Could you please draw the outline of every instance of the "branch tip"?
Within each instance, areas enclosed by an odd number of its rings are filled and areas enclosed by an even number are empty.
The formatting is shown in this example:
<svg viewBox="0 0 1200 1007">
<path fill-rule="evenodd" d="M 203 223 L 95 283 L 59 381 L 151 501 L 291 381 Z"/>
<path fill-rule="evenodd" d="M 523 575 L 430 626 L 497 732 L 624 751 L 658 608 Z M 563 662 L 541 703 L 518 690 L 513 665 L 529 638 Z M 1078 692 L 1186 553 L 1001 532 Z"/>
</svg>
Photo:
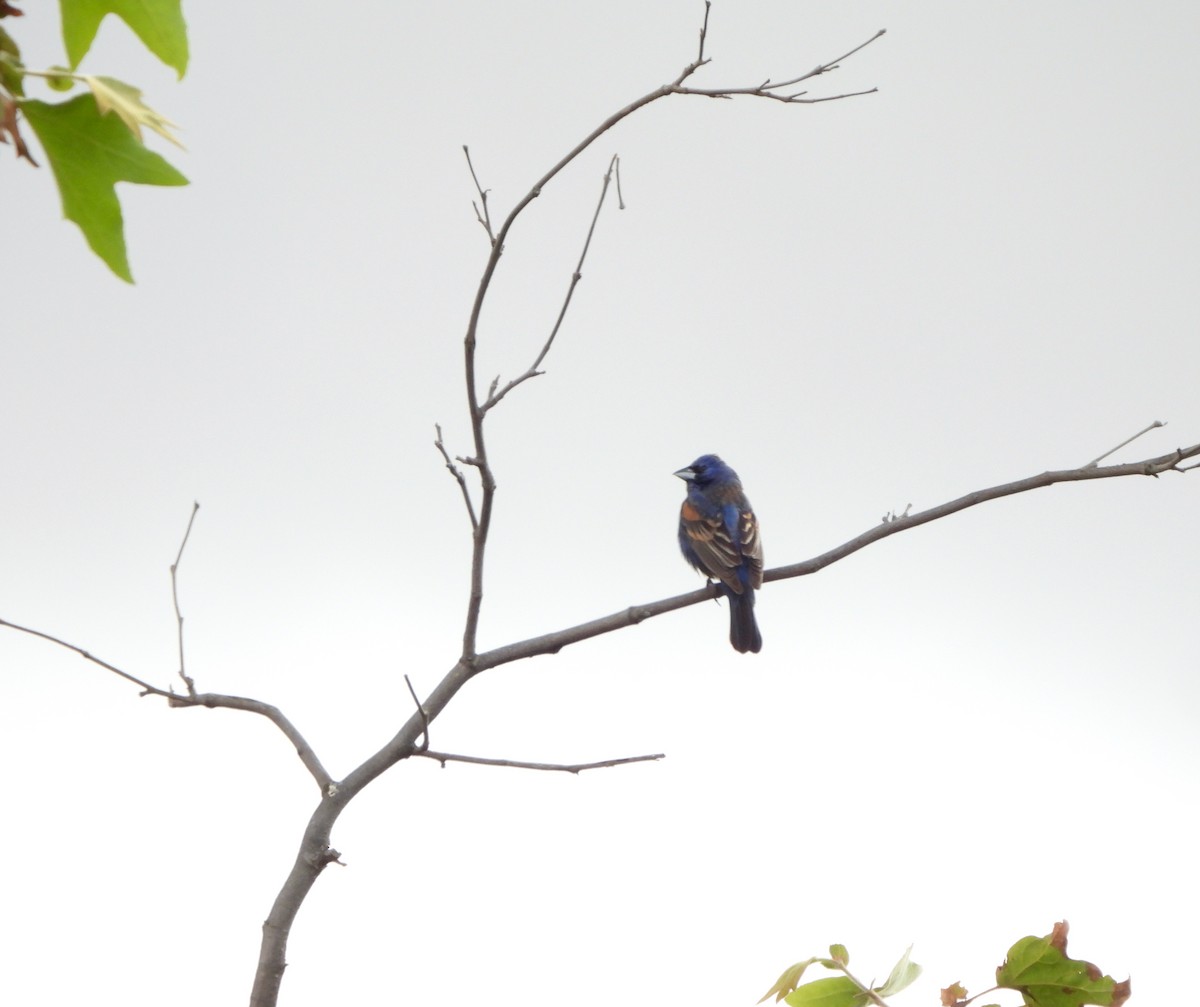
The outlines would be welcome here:
<svg viewBox="0 0 1200 1007">
<path fill-rule="evenodd" d="M 1164 422 L 1155 420 L 1133 435 L 1081 467 L 1085 469 L 1096 468 L 1099 462 L 1113 454 L 1125 446 L 1131 443 L 1151 430 L 1165 426 Z"/>
<path fill-rule="evenodd" d="M 577 776 L 581 773 L 590 770 L 665 759 L 665 753 L 618 758 L 586 763 L 568 764 L 541 763 L 462 755 L 435 751 L 423 750 L 412 754 L 437 761 L 444 770 L 449 762 L 457 762 L 475 765 L 483 765 L 551 772 L 562 772 Z"/>
<path fill-rule="evenodd" d="M 194 680 L 186 674 L 185 665 L 184 636 L 184 619 L 181 613 L 178 597 L 177 582 L 177 572 L 194 523 L 195 518 L 200 506 L 198 501 L 194 501 L 193 506 L 175 561 L 169 567 L 171 579 L 172 600 L 176 617 L 179 666 L 177 673 L 187 688 L 189 697 L 195 695 Z"/>
</svg>

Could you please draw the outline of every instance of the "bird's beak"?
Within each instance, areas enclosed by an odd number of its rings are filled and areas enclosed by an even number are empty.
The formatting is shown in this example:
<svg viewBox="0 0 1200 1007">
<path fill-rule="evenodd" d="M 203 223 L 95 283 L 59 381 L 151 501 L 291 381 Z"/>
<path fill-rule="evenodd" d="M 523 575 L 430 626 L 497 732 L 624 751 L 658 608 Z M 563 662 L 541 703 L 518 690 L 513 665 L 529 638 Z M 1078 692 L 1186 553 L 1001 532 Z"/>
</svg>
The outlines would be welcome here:
<svg viewBox="0 0 1200 1007">
<path fill-rule="evenodd" d="M 689 467 L 686 467 L 673 473 L 677 477 L 689 482 L 695 480 L 695 472 L 693 468 Z"/>
</svg>

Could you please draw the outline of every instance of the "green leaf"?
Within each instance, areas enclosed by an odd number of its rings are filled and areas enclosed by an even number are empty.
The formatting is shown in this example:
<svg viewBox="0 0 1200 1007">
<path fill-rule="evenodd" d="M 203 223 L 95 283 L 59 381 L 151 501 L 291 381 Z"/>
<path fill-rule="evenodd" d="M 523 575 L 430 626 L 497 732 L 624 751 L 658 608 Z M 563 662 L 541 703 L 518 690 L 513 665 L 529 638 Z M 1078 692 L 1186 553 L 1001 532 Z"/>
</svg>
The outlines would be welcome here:
<svg viewBox="0 0 1200 1007">
<path fill-rule="evenodd" d="M 894 967 L 884 985 L 875 990 L 882 997 L 892 996 L 906 988 L 920 976 L 922 970 L 920 966 L 910 961 L 911 944 L 902 957 Z"/>
<path fill-rule="evenodd" d="M 844 975 L 816 980 L 798 987 L 785 997 L 785 1002 L 793 1007 L 861 1007 L 871 999 L 850 979 Z"/>
<path fill-rule="evenodd" d="M 849 960 L 848 951 L 844 945 L 838 944 L 831 944 L 829 951 L 830 958 L 844 966 L 849 964 Z"/>
<path fill-rule="evenodd" d="M 23 80 L 24 72 L 21 62 L 19 47 L 6 31 L 0 26 L 0 83 L 11 95 L 19 97 L 23 95 Z"/>
<path fill-rule="evenodd" d="M 169 141 L 182 148 L 182 144 L 166 127 L 177 125 L 148 106 L 141 99 L 142 91 L 115 78 L 103 76 L 84 76 L 84 80 L 92 91 L 99 111 L 103 116 L 112 110 L 126 125 L 138 140 L 142 140 L 141 126 L 145 125 Z"/>
<path fill-rule="evenodd" d="M 21 108 L 50 161 L 62 198 L 64 216 L 79 225 L 90 247 L 120 278 L 132 283 L 123 232 L 123 219 L 114 186 L 119 181 L 158 185 L 185 185 L 188 180 L 160 156 L 142 146 L 119 119 L 100 115 L 92 94 L 82 94 L 60 105 L 31 100 L 22 101 Z"/>
<path fill-rule="evenodd" d="M 188 60 L 188 41 L 181 8 L 181 0 L 60 0 L 64 42 L 71 67 L 77 67 L 94 41 L 101 20 L 111 13 L 123 19 L 149 50 L 163 62 L 175 69 L 180 78 L 185 74 Z"/>
<path fill-rule="evenodd" d="M 1020 991 L 1028 1007 L 1082 1007 L 1087 1004 L 1105 1007 L 1122 1003 L 1128 996 L 1128 982 L 1117 983 L 1089 962 L 1072 960 L 1051 943 L 1050 939 L 1029 936 L 1022 939 L 1010 948 L 1006 961 L 997 971 L 997 986 Z"/>
</svg>

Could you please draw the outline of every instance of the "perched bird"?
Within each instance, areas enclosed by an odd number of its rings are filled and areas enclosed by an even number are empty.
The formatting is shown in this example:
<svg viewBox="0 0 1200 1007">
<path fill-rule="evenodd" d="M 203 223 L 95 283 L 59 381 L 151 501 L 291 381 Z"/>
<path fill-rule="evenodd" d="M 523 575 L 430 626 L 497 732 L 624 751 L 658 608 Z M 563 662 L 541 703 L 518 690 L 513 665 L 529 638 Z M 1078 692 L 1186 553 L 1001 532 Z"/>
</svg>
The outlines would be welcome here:
<svg viewBox="0 0 1200 1007">
<path fill-rule="evenodd" d="M 688 483 L 687 496 L 681 507 L 678 537 L 683 556 L 695 568 L 712 580 L 719 581 L 729 601 L 731 622 L 730 641 L 735 650 L 741 653 L 761 651 L 762 640 L 754 615 L 755 590 L 761 587 L 763 568 L 762 547 L 758 523 L 737 474 L 716 455 L 704 455 L 674 474 Z"/>
</svg>

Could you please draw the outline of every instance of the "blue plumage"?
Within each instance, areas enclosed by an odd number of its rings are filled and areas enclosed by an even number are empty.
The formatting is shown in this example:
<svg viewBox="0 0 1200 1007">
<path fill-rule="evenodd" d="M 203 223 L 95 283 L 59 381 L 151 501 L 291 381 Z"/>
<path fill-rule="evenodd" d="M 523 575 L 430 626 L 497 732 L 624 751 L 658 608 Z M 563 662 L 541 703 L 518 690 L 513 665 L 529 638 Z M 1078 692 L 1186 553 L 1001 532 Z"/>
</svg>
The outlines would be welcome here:
<svg viewBox="0 0 1200 1007">
<path fill-rule="evenodd" d="M 716 455 L 704 455 L 674 474 L 687 482 L 689 492 L 681 508 L 678 534 L 681 551 L 688 562 L 711 580 L 718 581 L 729 600 L 731 621 L 730 640 L 734 649 L 742 653 L 761 651 L 762 641 L 754 613 L 755 590 L 762 586 L 762 547 L 758 523 L 737 474 Z"/>
</svg>

